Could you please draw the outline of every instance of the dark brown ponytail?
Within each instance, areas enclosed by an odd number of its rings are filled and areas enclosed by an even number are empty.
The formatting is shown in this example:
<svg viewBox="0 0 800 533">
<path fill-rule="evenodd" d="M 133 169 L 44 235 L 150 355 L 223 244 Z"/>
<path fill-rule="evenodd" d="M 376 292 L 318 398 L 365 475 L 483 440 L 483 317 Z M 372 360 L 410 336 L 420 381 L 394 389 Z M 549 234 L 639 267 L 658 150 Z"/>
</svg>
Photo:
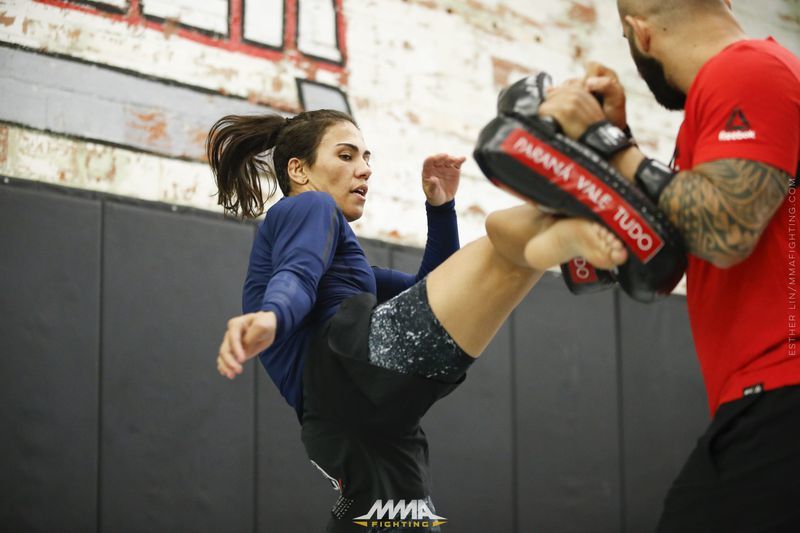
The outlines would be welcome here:
<svg viewBox="0 0 800 533">
<path fill-rule="evenodd" d="M 223 117 L 212 126 L 206 142 L 207 157 L 215 178 L 218 190 L 218 204 L 223 206 L 224 210 L 235 215 L 241 212 L 242 217 L 254 218 L 263 213 L 266 201 L 273 196 L 279 186 L 284 195 L 290 195 L 291 189 L 287 169 L 289 159 L 296 157 L 311 165 L 315 163 L 317 149 L 328 127 L 342 121 L 356 122 L 348 115 L 334 110 L 317 110 L 301 113 L 290 119 L 275 115 L 240 116 L 232 115 Z M 261 188 L 261 178 L 267 179 L 270 187 L 265 198 Z"/>
</svg>

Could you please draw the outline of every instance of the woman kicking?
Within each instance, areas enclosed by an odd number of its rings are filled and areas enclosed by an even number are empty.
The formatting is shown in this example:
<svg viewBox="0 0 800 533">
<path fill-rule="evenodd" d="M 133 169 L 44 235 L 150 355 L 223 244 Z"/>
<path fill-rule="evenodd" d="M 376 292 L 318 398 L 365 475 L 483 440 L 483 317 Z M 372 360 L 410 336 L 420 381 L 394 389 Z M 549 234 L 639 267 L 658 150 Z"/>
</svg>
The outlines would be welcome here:
<svg viewBox="0 0 800 533">
<path fill-rule="evenodd" d="M 486 220 L 487 235 L 459 249 L 453 201 L 464 159 L 442 154 L 425 159 L 422 175 L 429 229 L 422 265 L 416 277 L 370 266 L 349 224 L 361 217 L 368 194 L 370 153 L 352 117 L 332 110 L 304 112 L 288 120 L 277 116 L 227 116 L 216 123 L 208 136 L 208 157 L 219 188 L 219 202 L 228 211 L 252 218 L 263 212 L 265 202 L 260 185 L 262 177 L 270 184 L 269 198 L 279 186 L 284 197 L 269 209 L 254 241 L 243 291 L 243 314 L 230 320 L 219 351 L 217 369 L 230 380 L 242 372 L 243 363 L 257 355 L 288 403 L 294 407 L 302 427 L 302 439 L 310 459 L 341 492 L 326 531 L 396 531 L 380 523 L 363 519 L 377 501 L 421 501 L 431 511 L 427 442 L 419 420 L 434 402 L 455 389 L 464 379 L 469 365 L 481 354 L 511 312 L 546 270 L 581 255 L 598 268 L 613 268 L 627 259 L 622 243 L 597 224 L 577 219 L 555 219 L 529 204 L 493 213 Z"/>
</svg>

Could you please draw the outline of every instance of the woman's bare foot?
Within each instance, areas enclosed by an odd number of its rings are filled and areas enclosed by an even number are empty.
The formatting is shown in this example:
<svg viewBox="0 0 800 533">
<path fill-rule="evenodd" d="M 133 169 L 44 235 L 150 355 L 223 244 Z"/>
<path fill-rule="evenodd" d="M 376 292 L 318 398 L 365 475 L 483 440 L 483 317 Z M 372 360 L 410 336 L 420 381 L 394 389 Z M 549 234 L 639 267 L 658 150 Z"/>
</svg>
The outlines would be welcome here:
<svg viewBox="0 0 800 533">
<path fill-rule="evenodd" d="M 564 263 L 575 257 L 581 256 L 594 266 L 601 269 L 610 269 L 625 262 L 627 258 L 627 252 L 622 242 L 603 226 L 585 219 L 573 218 L 564 218 L 557 221 L 551 226 L 531 239 L 527 244 L 524 252 L 525 260 L 531 267 L 544 270 Z"/>
</svg>

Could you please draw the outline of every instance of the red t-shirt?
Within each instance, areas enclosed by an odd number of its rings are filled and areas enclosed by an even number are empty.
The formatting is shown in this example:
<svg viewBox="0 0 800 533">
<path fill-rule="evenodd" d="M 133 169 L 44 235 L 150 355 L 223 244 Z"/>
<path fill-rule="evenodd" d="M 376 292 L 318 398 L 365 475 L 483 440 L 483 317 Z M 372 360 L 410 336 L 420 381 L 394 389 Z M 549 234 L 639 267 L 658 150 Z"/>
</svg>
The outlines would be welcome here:
<svg viewBox="0 0 800 533">
<path fill-rule="evenodd" d="M 691 326 L 712 412 L 722 403 L 765 390 L 800 383 L 800 350 L 796 344 L 799 330 L 800 286 L 795 278 L 800 261 L 799 201 L 791 191 L 766 228 L 752 254 L 745 261 L 723 270 L 690 254 L 687 275 L 687 296 Z M 800 156 L 800 60 L 771 39 L 742 41 L 732 44 L 708 61 L 700 70 L 687 95 L 684 120 L 677 140 L 675 168 L 687 170 L 706 162 L 728 158 L 753 160 L 773 166 L 795 177 Z"/>
</svg>

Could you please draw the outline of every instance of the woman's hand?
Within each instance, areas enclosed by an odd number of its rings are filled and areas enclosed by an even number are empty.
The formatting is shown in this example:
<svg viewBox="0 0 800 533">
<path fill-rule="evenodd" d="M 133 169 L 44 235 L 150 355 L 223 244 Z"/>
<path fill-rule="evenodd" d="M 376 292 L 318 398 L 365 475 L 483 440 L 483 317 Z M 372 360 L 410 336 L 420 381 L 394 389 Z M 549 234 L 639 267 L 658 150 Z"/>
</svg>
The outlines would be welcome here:
<svg viewBox="0 0 800 533">
<path fill-rule="evenodd" d="M 422 187 L 428 203 L 433 206 L 439 206 L 453 199 L 457 191 L 460 179 L 460 169 L 466 158 L 462 157 L 454 157 L 447 154 L 438 154 L 426 158 L 423 164 L 422 175 Z"/>
<path fill-rule="evenodd" d="M 273 311 L 251 313 L 235 317 L 228 321 L 227 329 L 222 342 L 217 359 L 217 368 L 220 374 L 232 379 L 243 372 L 242 364 L 252 358 L 270 346 L 274 340 L 277 326 L 277 317 Z"/>
</svg>

